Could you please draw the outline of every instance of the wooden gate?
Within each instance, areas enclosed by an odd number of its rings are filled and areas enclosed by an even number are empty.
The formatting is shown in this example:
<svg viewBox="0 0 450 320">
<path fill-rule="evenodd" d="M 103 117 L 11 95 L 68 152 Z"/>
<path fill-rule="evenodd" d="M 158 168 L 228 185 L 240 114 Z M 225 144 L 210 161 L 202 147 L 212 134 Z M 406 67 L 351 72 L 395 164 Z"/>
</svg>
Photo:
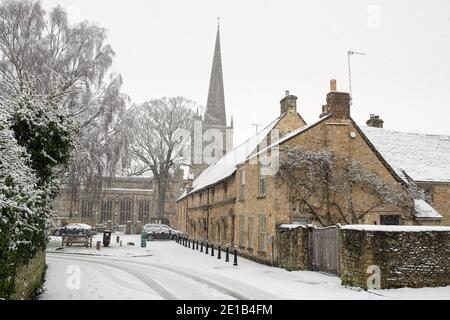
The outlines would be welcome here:
<svg viewBox="0 0 450 320">
<path fill-rule="evenodd" d="M 319 228 L 313 228 L 310 234 L 311 262 L 311 270 L 316 271 L 320 271 L 331 274 L 339 275 L 339 226 L 329 226 L 331 227 Z"/>
</svg>

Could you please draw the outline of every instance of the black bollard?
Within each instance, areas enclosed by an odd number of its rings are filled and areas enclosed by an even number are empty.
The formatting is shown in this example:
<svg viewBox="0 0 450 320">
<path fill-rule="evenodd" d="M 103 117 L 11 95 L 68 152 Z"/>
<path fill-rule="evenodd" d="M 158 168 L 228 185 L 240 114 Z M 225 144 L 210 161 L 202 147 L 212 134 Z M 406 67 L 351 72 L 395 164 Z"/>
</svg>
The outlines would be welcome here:
<svg viewBox="0 0 450 320">
<path fill-rule="evenodd" d="M 218 254 L 217 259 L 221 259 L 221 247 L 222 246 L 218 245 Z"/>
<path fill-rule="evenodd" d="M 211 248 L 211 256 L 214 256 L 214 244 L 212 241 Z"/>
<path fill-rule="evenodd" d="M 209 245 L 207 241 L 206 244 L 205 254 L 208 254 L 208 251 Z"/>
<path fill-rule="evenodd" d="M 193 240 L 192 243 L 192 250 L 195 250 L 195 240 Z"/>
<path fill-rule="evenodd" d="M 188 239 L 188 248 L 192 247 L 191 246 L 191 241 L 192 240 Z"/>
<path fill-rule="evenodd" d="M 200 249 L 199 248 L 199 241 L 197 238 L 196 245 L 196 250 Z"/>
<path fill-rule="evenodd" d="M 200 252 L 203 252 L 203 241 L 201 241 L 200 246 Z"/>
<path fill-rule="evenodd" d="M 226 251 L 226 255 L 225 262 L 229 262 L 229 247 L 227 244 Z"/>
<path fill-rule="evenodd" d="M 233 266 L 237 266 L 238 265 L 237 260 L 237 249 L 234 249 L 234 259 Z"/>
<path fill-rule="evenodd" d="M 187 247 L 187 239 L 185 236 L 184 242 L 184 246 Z"/>
</svg>

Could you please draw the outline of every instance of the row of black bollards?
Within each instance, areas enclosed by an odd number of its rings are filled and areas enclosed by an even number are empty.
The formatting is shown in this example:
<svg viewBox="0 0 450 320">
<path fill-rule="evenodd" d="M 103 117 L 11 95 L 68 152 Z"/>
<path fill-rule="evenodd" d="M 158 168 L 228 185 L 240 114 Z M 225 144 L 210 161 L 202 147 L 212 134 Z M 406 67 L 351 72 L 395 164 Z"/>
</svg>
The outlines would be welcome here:
<svg viewBox="0 0 450 320">
<path fill-rule="evenodd" d="M 200 241 L 200 251 L 199 248 L 199 240 L 191 240 L 189 237 L 177 235 L 176 242 L 185 247 L 192 248 L 192 250 L 198 250 L 202 253 L 209 254 L 209 249 L 211 249 L 211 256 L 215 256 L 215 250 L 214 243 L 209 244 L 208 241 Z M 227 244 L 225 251 L 225 262 L 229 262 L 230 249 Z M 222 249 L 220 243 L 217 247 L 217 259 L 222 259 Z M 238 265 L 237 258 L 237 250 L 235 247 L 233 252 L 234 258 L 233 265 L 236 266 Z M 205 250 L 202 249 L 205 245 Z"/>
</svg>

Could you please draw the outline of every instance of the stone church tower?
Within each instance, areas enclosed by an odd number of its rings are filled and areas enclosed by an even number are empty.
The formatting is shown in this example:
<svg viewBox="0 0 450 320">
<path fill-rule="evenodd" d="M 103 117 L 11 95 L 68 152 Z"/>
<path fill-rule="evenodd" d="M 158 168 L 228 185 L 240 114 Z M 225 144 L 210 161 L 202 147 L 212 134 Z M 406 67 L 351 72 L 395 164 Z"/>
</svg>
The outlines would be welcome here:
<svg viewBox="0 0 450 320">
<path fill-rule="evenodd" d="M 233 149 L 233 122 L 232 117 L 229 126 L 227 124 L 225 104 L 222 65 L 220 41 L 220 26 L 218 25 L 210 80 L 206 108 L 204 115 L 197 113 L 194 131 L 194 136 L 196 131 L 201 130 L 203 138 L 201 151 L 198 147 L 198 144 L 192 148 L 192 164 L 189 172 L 196 178 L 204 170 L 210 165 L 204 158 L 205 152 L 208 152 L 208 145 L 219 138 L 216 133 L 220 132 L 222 148 L 213 151 L 211 155 L 217 158 L 221 157 Z"/>
</svg>

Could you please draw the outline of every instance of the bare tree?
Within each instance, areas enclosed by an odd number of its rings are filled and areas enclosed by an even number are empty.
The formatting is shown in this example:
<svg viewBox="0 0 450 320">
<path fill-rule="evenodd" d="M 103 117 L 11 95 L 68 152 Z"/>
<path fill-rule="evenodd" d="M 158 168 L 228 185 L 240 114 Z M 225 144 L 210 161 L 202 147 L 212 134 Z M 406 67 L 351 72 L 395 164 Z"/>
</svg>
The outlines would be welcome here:
<svg viewBox="0 0 450 320">
<path fill-rule="evenodd" d="M 170 98 L 164 97 L 165 98 L 152 100 L 136 106 L 130 110 L 129 135 L 131 161 L 130 174 L 134 174 L 139 175 L 148 172 L 152 173 L 157 189 L 157 213 L 158 217 L 164 217 L 165 209 L 166 193 L 171 173 L 176 166 L 183 164 L 186 154 L 183 154 L 183 147 L 189 143 L 190 135 L 193 125 L 193 111 L 196 104 L 194 102 L 182 97 L 174 97 Z"/>
<path fill-rule="evenodd" d="M 66 153 L 71 153 L 71 157 L 57 157 L 64 145 L 47 145 L 45 153 L 33 152 L 33 147 L 37 143 L 29 143 L 28 135 L 18 136 L 19 143 L 24 144 L 32 156 L 33 163 L 43 163 L 47 165 L 44 178 L 50 178 L 49 170 L 53 176 L 66 171 L 63 166 L 69 165 L 69 174 L 64 174 L 67 180 L 77 184 L 84 181 L 90 181 L 106 173 L 113 174 L 121 156 L 118 148 L 122 149 L 126 142 L 120 128 L 128 97 L 120 92 L 122 81 L 120 75 L 108 74 L 114 54 L 110 45 L 105 43 L 107 30 L 86 21 L 73 25 L 69 24 L 66 11 L 59 5 L 49 12 L 45 12 L 38 1 L 22 0 L 4 0 L 0 7 L 0 99 L 7 101 L 26 96 L 26 101 L 34 101 L 33 96 L 45 97 L 46 104 L 54 109 L 56 115 L 66 119 L 64 126 L 73 125 L 73 129 L 64 134 L 73 142 L 67 145 Z M 16 131 L 31 132 L 35 129 L 20 123 Z M 30 113 L 35 111 L 34 105 L 30 104 Z M 36 123 L 38 123 L 40 114 L 36 113 Z"/>
<path fill-rule="evenodd" d="M 355 160 L 348 160 L 329 151 L 307 151 L 297 148 L 285 148 L 280 161 L 280 167 L 276 176 L 279 183 L 287 183 L 291 205 L 304 215 L 311 216 L 323 226 L 339 223 L 349 224 L 354 223 L 358 224 L 364 222 L 366 216 L 370 213 L 385 206 L 392 206 L 399 209 L 403 212 L 412 212 L 413 204 L 413 196 L 412 191 L 399 186 L 395 187 L 386 183 L 377 175 L 368 170 Z M 364 202 L 358 201 L 354 195 L 357 193 L 366 195 Z M 410 219 L 411 215 L 405 214 L 404 219 Z"/>
</svg>

